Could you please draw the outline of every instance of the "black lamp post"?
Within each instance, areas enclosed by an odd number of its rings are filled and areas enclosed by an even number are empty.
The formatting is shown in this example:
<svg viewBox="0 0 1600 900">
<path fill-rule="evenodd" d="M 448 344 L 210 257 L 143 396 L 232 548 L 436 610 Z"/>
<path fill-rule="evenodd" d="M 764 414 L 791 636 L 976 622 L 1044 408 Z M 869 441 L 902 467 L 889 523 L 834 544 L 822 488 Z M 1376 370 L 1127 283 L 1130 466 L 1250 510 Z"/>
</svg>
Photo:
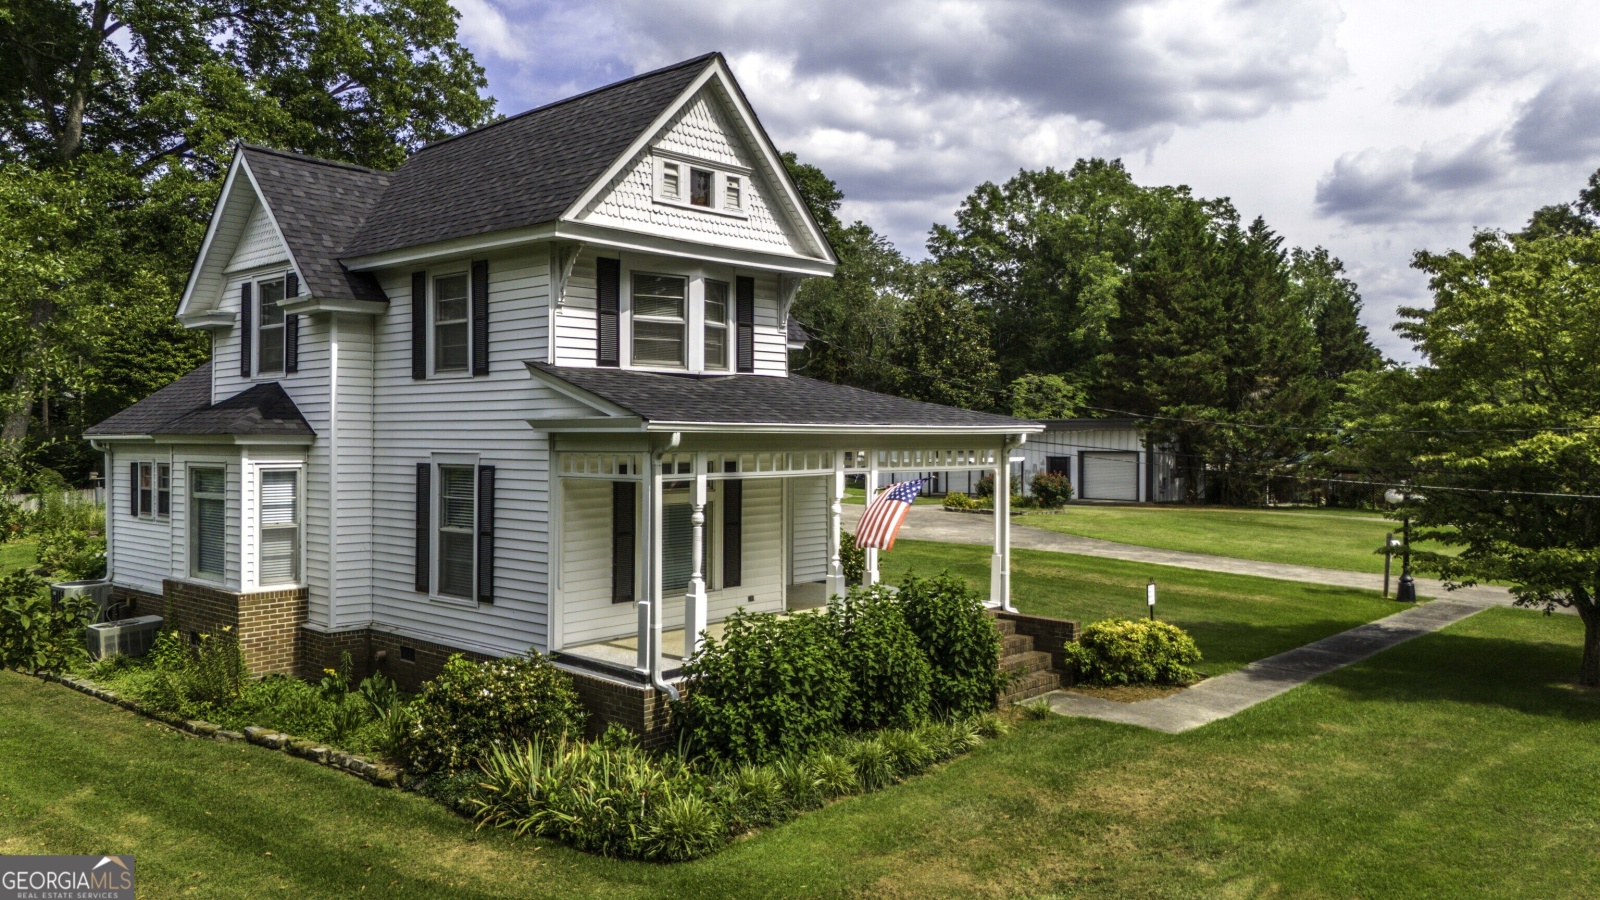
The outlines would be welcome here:
<svg viewBox="0 0 1600 900">
<path fill-rule="evenodd" d="M 1402 571 L 1396 594 L 1396 600 L 1405 603 L 1416 603 L 1416 591 L 1414 579 L 1411 573 L 1409 558 L 1409 513 L 1403 516 L 1402 551 Z M 1385 499 L 1395 505 L 1401 505 L 1412 498 L 1408 493 L 1391 489 L 1385 493 Z"/>
</svg>

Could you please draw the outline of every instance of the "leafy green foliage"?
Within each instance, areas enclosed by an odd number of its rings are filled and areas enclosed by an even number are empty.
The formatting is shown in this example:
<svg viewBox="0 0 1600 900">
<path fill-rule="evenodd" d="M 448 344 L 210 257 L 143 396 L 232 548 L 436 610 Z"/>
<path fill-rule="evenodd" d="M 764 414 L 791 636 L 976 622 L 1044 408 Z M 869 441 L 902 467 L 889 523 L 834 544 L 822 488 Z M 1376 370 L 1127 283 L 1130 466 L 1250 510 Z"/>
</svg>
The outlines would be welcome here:
<svg viewBox="0 0 1600 900">
<path fill-rule="evenodd" d="M 931 707 L 939 715 L 964 718 L 994 708 L 1004 679 L 998 669 L 1002 639 L 978 594 L 962 580 L 946 572 L 927 580 L 909 573 L 899 586 L 898 600 L 903 604 L 905 618 L 932 666 Z"/>
<path fill-rule="evenodd" d="M 1063 474 L 1040 471 L 1034 475 L 1029 485 L 1031 494 L 1040 507 L 1050 509 L 1062 507 L 1073 498 L 1073 488 L 1069 477 Z"/>
<path fill-rule="evenodd" d="M 844 667 L 841 641 L 828 616 L 804 615 L 783 618 L 770 614 L 749 614 L 740 609 L 727 619 L 721 638 L 708 638 L 701 653 L 684 665 L 686 692 L 673 708 L 674 724 L 695 746 L 713 758 L 741 761 L 766 761 L 787 753 L 804 752 L 842 731 L 854 691 L 850 672 Z"/>
<path fill-rule="evenodd" d="M 32 673 L 58 673 L 87 657 L 85 630 L 98 610 L 92 598 L 86 596 L 66 597 L 59 604 L 52 601 L 45 583 L 29 573 L 18 571 L 0 579 L 0 666 Z"/>
<path fill-rule="evenodd" d="M 866 560 L 865 551 L 857 545 L 854 534 L 841 530 L 840 537 L 840 548 L 841 570 L 847 584 L 854 585 L 861 582 L 865 574 Z"/>
<path fill-rule="evenodd" d="M 838 635 L 842 652 L 841 663 L 851 681 L 851 693 L 842 724 L 848 730 L 912 727 L 928 718 L 932 669 L 906 619 L 900 602 L 890 588 L 880 585 L 852 590 L 848 599 L 832 604 L 826 613 Z"/>
<path fill-rule="evenodd" d="M 568 677 L 542 655 L 532 650 L 527 657 L 475 662 L 457 653 L 449 659 L 438 677 L 424 684 L 415 704 L 416 715 L 402 748 L 408 767 L 418 772 L 467 769 L 489 756 L 495 750 L 531 742 L 550 746 L 567 736 L 581 733 L 586 716 Z"/>
<path fill-rule="evenodd" d="M 1142 684 L 1182 685 L 1195 681 L 1198 676 L 1192 667 L 1200 661 L 1201 653 L 1191 637 L 1179 627 L 1165 622 L 1129 619 L 1112 619 L 1096 622 L 1084 628 L 1077 643 L 1066 644 L 1067 660 L 1082 681 L 1115 685 Z"/>
<path fill-rule="evenodd" d="M 1040 420 L 1072 418 L 1078 416 L 1088 399 L 1081 385 L 1069 382 L 1060 375 L 1046 374 L 1025 374 L 1013 380 L 1009 387 L 1009 414 L 1019 418 Z"/>
</svg>

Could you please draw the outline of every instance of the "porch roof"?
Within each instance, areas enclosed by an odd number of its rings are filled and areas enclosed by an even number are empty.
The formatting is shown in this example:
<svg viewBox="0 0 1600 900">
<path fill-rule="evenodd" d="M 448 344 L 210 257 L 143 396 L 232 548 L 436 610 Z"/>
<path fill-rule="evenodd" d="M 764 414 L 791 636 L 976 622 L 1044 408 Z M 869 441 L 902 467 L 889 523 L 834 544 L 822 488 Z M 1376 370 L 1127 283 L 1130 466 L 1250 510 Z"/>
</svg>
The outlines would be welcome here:
<svg viewBox="0 0 1600 900">
<path fill-rule="evenodd" d="M 259 384 L 216 403 L 211 403 L 212 364 L 208 362 L 125 410 L 85 430 L 85 437 L 154 436 L 158 435 L 279 437 L 308 438 L 314 436 L 314 431 L 284 389 L 277 382 Z"/>
<path fill-rule="evenodd" d="M 642 430 L 682 425 L 745 428 L 823 429 L 845 427 L 970 432 L 991 434 L 1041 431 L 1042 426 L 1034 422 L 896 397 L 799 376 L 669 374 L 607 368 L 561 367 L 531 360 L 527 364 L 533 376 L 595 408 L 605 417 L 637 417 Z"/>
</svg>

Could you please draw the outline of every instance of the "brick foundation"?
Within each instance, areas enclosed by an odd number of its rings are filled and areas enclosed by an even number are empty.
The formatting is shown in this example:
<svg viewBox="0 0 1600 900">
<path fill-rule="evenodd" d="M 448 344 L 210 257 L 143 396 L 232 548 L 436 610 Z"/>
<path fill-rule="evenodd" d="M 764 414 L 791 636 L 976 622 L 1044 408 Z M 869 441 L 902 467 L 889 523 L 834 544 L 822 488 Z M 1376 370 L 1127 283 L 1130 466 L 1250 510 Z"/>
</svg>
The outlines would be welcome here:
<svg viewBox="0 0 1600 900">
<path fill-rule="evenodd" d="M 300 638 L 306 615 L 306 590 L 298 589 L 242 593 L 194 583 L 169 579 L 164 581 L 162 597 L 124 587 L 113 588 L 114 599 L 128 601 L 132 613 L 140 615 L 162 615 L 166 625 L 185 635 L 218 633 L 225 627 L 236 630 L 246 663 L 253 674 L 300 674 Z"/>
<path fill-rule="evenodd" d="M 667 696 L 650 685 L 613 678 L 568 666 L 562 666 L 572 678 L 579 699 L 590 713 L 589 736 L 594 738 L 610 724 L 615 723 L 639 735 L 641 745 L 653 748 L 663 748 L 671 745 L 673 739 L 670 720 L 670 705 Z"/>
<path fill-rule="evenodd" d="M 1051 653 L 1051 669 L 1064 673 L 1069 671 L 1066 663 L 1065 644 L 1077 642 L 1080 629 L 1079 622 L 1072 620 L 1066 620 L 1034 615 L 996 611 L 994 615 L 1000 620 L 1012 622 L 1016 634 L 1032 637 L 1034 649 Z"/>
</svg>

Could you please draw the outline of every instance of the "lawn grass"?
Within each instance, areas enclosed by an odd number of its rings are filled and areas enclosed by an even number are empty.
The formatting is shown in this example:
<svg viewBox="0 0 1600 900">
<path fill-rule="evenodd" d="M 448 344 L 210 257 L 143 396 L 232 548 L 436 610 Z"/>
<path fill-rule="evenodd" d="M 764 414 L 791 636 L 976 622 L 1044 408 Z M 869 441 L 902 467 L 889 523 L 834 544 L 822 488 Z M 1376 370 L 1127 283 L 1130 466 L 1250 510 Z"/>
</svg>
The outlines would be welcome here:
<svg viewBox="0 0 1600 900">
<path fill-rule="evenodd" d="M 1184 627 L 1194 637 L 1205 658 L 1198 669 L 1206 675 L 1224 674 L 1257 660 L 1402 610 L 1405 606 L 1382 598 L 1379 592 L 1317 585 L 1043 551 L 1012 549 L 1012 598 L 1022 612 L 1078 620 L 1085 624 L 1105 618 L 1146 617 L 1145 586 L 1152 577 L 1158 583 L 1158 618 Z M 984 596 L 988 596 L 990 548 L 978 546 L 902 540 L 880 559 L 880 571 L 887 582 L 898 581 L 907 570 L 929 576 L 945 569 L 963 577 Z"/>
<path fill-rule="evenodd" d="M 543 841 L 481 831 L 418 796 L 377 789 L 346 775 L 257 747 L 190 739 L 62 687 L 0 673 L 0 853 L 134 853 L 143 897 L 539 897 L 1084 896 L 1088 897 L 1589 896 L 1600 879 L 1600 799 L 1590 780 L 1600 761 L 1600 696 L 1569 686 L 1578 664 L 1581 622 L 1498 608 L 1311 683 L 1224 721 L 1179 736 L 1073 718 L 1021 723 L 1017 732 L 898 787 L 835 804 L 692 864 L 662 865 L 601 860 Z"/>
<path fill-rule="evenodd" d="M 1160 549 L 1362 572 L 1382 573 L 1383 555 L 1373 552 L 1383 546 L 1387 532 L 1400 532 L 1400 525 L 1370 512 L 1347 510 L 1235 508 L 1173 506 L 1105 506 L 1071 505 L 1059 513 L 1025 515 L 1016 520 L 1018 524 L 1079 536 Z M 1399 559 L 1393 567 L 1398 578 Z"/>
<path fill-rule="evenodd" d="M 36 564 L 36 543 L 31 541 L 16 541 L 0 544 L 0 575 L 8 575 L 19 568 L 30 568 Z"/>
<path fill-rule="evenodd" d="M 865 488 L 846 485 L 843 503 L 858 505 L 865 505 Z M 943 502 L 943 497 L 934 497 L 923 494 L 919 494 L 913 501 L 914 505 L 941 506 Z"/>
</svg>

